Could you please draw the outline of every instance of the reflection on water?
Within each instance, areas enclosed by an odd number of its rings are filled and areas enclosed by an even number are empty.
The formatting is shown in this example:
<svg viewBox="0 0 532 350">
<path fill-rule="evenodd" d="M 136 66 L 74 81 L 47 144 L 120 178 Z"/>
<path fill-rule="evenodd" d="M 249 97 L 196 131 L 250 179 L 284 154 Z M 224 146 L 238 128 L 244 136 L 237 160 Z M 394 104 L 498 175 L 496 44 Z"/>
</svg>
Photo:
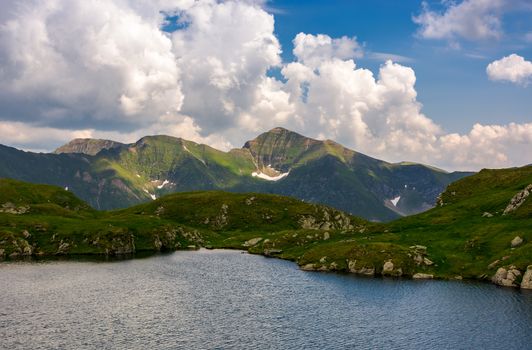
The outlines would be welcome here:
<svg viewBox="0 0 532 350">
<path fill-rule="evenodd" d="M 303 272 L 293 263 L 223 250 L 179 252 L 142 259 L 108 262 L 57 261 L 0 263 L 0 348 L 133 349 L 198 349 L 209 348 L 308 349 L 379 348 L 498 349 L 502 348 L 527 349 L 532 343 L 532 293 L 500 288 L 488 284 L 361 278 L 349 275 Z"/>
</svg>

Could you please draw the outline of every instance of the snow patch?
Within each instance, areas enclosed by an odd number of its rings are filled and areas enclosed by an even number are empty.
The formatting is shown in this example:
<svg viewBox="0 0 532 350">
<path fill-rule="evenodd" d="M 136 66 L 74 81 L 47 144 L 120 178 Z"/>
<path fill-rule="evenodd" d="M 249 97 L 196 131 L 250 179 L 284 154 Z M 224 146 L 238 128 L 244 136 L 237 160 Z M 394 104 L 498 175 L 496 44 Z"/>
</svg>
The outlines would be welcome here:
<svg viewBox="0 0 532 350">
<path fill-rule="evenodd" d="M 150 193 L 147 189 L 143 188 L 143 191 L 149 195 L 152 199 L 152 200 L 156 200 L 156 196 L 155 195 Z"/>
<path fill-rule="evenodd" d="M 391 202 L 394 206 L 397 206 L 398 201 L 400 200 L 401 196 L 398 196 L 390 200 Z"/>
<path fill-rule="evenodd" d="M 164 186 L 170 183 L 166 178 L 161 185 L 157 186 L 158 189 L 162 189 Z"/>
<path fill-rule="evenodd" d="M 252 177 L 257 177 L 265 180 L 272 181 L 276 181 L 280 180 L 285 177 L 289 175 L 289 172 L 279 174 L 279 175 L 273 177 L 262 173 L 260 172 L 253 172 L 252 175 Z"/>
</svg>

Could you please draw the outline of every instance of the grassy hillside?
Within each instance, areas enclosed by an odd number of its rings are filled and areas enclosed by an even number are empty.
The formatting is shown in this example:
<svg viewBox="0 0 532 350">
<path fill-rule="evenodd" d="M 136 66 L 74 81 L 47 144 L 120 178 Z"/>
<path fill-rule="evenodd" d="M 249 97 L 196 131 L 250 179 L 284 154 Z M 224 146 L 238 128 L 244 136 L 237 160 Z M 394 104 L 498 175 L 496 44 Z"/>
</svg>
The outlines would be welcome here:
<svg viewBox="0 0 532 350">
<path fill-rule="evenodd" d="M 414 276 L 419 277 L 489 279 L 501 268 L 521 272 L 512 280 L 511 285 L 518 285 L 532 258 L 532 195 L 524 199 L 519 207 L 503 215 L 513 197 L 532 184 L 532 166 L 522 168 L 482 171 L 478 174 L 455 182 L 440 196 L 439 206 L 424 213 L 400 219 L 387 224 L 372 223 L 349 215 L 332 208 L 308 203 L 286 197 L 253 193 L 240 194 L 217 191 L 178 193 L 127 209 L 107 212 L 94 211 L 67 191 L 52 186 L 38 186 L 10 180 L 0 180 L 0 208 L 0 256 L 13 257 L 28 255 L 87 254 L 119 254 L 201 247 L 247 249 L 254 253 L 276 256 L 295 261 L 306 270 L 343 271 L 368 275 Z"/>
</svg>

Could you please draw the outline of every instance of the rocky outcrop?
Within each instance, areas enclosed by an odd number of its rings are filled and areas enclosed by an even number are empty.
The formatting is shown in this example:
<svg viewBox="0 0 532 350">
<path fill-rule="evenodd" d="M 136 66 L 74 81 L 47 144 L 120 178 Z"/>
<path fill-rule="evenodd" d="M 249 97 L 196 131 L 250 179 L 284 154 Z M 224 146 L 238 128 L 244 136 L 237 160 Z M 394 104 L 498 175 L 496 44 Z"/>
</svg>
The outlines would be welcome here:
<svg viewBox="0 0 532 350">
<path fill-rule="evenodd" d="M 382 275 L 389 276 L 393 276 L 398 277 L 402 276 L 403 272 L 401 268 L 396 268 L 392 261 L 388 259 L 383 265 L 382 271 Z"/>
<path fill-rule="evenodd" d="M 523 243 L 523 239 L 521 237 L 517 236 L 511 241 L 511 247 L 513 248 L 517 247 Z"/>
<path fill-rule="evenodd" d="M 525 201 L 532 191 L 532 184 L 529 184 L 526 188 L 521 191 L 518 192 L 510 201 L 503 213 L 503 215 L 506 215 L 518 209 Z"/>
<path fill-rule="evenodd" d="M 419 266 L 419 265 L 423 265 L 430 266 L 434 264 L 427 256 L 427 247 L 422 245 L 415 245 L 409 247 L 410 251 L 409 256 L 413 258 L 414 262 Z"/>
<path fill-rule="evenodd" d="M 256 245 L 264 238 L 260 237 L 256 237 L 258 238 L 253 238 L 243 243 L 243 246 L 246 247 L 251 247 Z"/>
<path fill-rule="evenodd" d="M 521 271 L 517 270 L 515 266 L 510 266 L 508 269 L 501 267 L 497 270 L 495 274 L 492 278 L 492 282 L 496 284 L 501 286 L 512 287 L 517 287 L 516 280 L 518 276 L 521 276 Z"/>
<path fill-rule="evenodd" d="M 356 266 L 357 260 L 347 260 L 347 263 L 349 272 L 362 275 L 369 276 L 374 276 L 375 274 L 375 269 L 372 267 L 368 267 L 362 266 L 357 268 Z"/>
<path fill-rule="evenodd" d="M 327 231 L 332 230 L 350 230 L 354 229 L 354 225 L 353 225 L 349 216 L 342 212 L 324 208 L 322 209 L 315 207 L 316 211 L 316 215 L 302 215 L 298 221 L 301 228 L 304 229 L 323 230 Z"/>
<path fill-rule="evenodd" d="M 0 213 L 16 214 L 17 215 L 24 214 L 28 212 L 30 208 L 29 206 L 25 205 L 21 206 L 17 206 L 14 204 L 10 202 L 6 202 L 1 205 L 0 209 Z"/>
<path fill-rule="evenodd" d="M 265 249 L 263 253 L 265 256 L 269 257 L 283 253 L 281 249 Z"/>
<path fill-rule="evenodd" d="M 520 287 L 523 289 L 532 289 L 532 265 L 529 265 L 523 276 Z"/>
</svg>

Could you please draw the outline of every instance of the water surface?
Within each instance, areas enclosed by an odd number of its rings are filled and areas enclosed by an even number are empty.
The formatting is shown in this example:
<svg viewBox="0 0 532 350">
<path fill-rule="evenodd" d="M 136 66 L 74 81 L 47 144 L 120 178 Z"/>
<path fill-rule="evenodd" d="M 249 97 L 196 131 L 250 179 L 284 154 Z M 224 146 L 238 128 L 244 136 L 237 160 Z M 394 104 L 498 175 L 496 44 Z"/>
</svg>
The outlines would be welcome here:
<svg viewBox="0 0 532 350">
<path fill-rule="evenodd" d="M 501 349 L 529 349 L 532 342 L 532 293 L 502 288 L 480 283 L 378 279 L 328 273 L 302 272 L 294 263 L 224 250 L 179 252 L 142 259 L 113 262 L 85 262 L 67 261 L 0 264 L 0 348 L 11 349 L 305 349 L 391 349 Z"/>
</svg>

